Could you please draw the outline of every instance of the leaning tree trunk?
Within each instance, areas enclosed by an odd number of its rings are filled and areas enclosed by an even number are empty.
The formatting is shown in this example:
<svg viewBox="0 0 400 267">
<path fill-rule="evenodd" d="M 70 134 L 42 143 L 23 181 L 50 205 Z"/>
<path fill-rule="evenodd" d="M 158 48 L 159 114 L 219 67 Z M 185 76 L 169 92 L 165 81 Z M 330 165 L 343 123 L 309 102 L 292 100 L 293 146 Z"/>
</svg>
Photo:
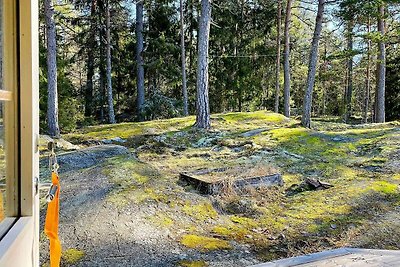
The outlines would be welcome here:
<svg viewBox="0 0 400 267">
<path fill-rule="evenodd" d="M 107 0 L 106 7 L 106 39 L 107 43 L 106 46 L 106 51 L 107 57 L 106 55 L 107 68 L 106 73 L 107 71 L 107 92 L 109 123 L 115 124 L 116 123 L 114 111 L 113 97 L 112 86 L 112 70 L 111 53 L 111 49 L 110 22 L 110 2 L 111 1 Z"/>
<path fill-rule="evenodd" d="M 310 53 L 308 70 L 307 83 L 304 99 L 303 105 L 302 124 L 304 127 L 311 128 L 311 117 L 312 101 L 312 97 L 315 80 L 317 60 L 318 58 L 318 48 L 322 26 L 323 17 L 325 2 L 325 0 L 319 0 L 317 15 L 313 38 Z"/>
<path fill-rule="evenodd" d="M 85 91 L 85 116 L 90 117 L 93 112 L 93 87 L 94 65 L 94 57 L 95 45 L 96 19 L 95 15 L 96 9 L 96 5 L 97 1 L 93 0 L 91 4 L 90 23 L 90 30 L 88 42 L 87 53 L 87 81 Z"/>
<path fill-rule="evenodd" d="M 385 13 L 383 3 L 379 7 L 378 30 L 381 36 L 379 43 L 378 65 L 377 66 L 377 77 L 376 100 L 376 122 L 381 123 L 385 122 L 385 86 L 386 64 L 386 58 L 385 43 L 383 39 L 385 32 L 385 26 L 384 17 Z"/>
<path fill-rule="evenodd" d="M 289 31 L 291 20 L 291 18 L 292 0 L 287 0 L 286 15 L 285 19 L 284 40 L 284 95 L 284 114 L 286 117 L 290 117 L 290 78 L 290 35 Z"/>
<path fill-rule="evenodd" d="M 208 90 L 209 90 L 208 75 L 208 61 L 209 39 L 210 30 L 211 10 L 211 0 L 201 0 L 201 15 L 199 23 L 198 46 L 198 53 L 197 76 L 197 91 L 196 114 L 196 120 L 195 127 L 206 129 L 210 128 L 210 112 Z"/>
<path fill-rule="evenodd" d="M 180 14 L 181 34 L 181 51 L 182 71 L 182 91 L 183 97 L 184 111 L 184 115 L 188 117 L 188 95 L 187 88 L 186 67 L 186 57 L 185 44 L 184 23 L 184 21 L 183 0 L 180 0 Z"/>
<path fill-rule="evenodd" d="M 364 123 L 368 123 L 368 110 L 369 106 L 370 90 L 371 85 L 370 84 L 370 61 L 371 57 L 370 53 L 371 49 L 371 41 L 372 40 L 368 39 L 367 44 L 367 59 L 366 78 L 366 85 L 364 98 L 364 102 L 363 119 Z M 368 18 L 368 22 L 367 29 L 368 35 L 370 32 L 370 26 L 371 28 L 370 22 L 370 18 Z"/>
<path fill-rule="evenodd" d="M 276 60 L 275 84 L 275 113 L 279 113 L 279 104 L 280 84 L 280 67 L 281 47 L 281 25 L 282 9 L 282 5 L 281 0 L 277 0 L 277 26 L 276 47 L 277 51 Z"/>
<path fill-rule="evenodd" d="M 353 58 L 352 54 L 353 48 L 353 22 L 350 20 L 348 23 L 347 50 L 349 54 L 349 56 L 347 64 L 347 85 L 345 97 L 345 119 L 346 123 L 348 122 L 351 115 L 351 111 L 352 107 L 351 103 L 352 101 L 353 87 Z"/>
<path fill-rule="evenodd" d="M 142 110 L 144 103 L 145 99 L 144 78 L 144 71 L 143 48 L 144 47 L 143 42 L 143 0 L 139 0 L 136 5 L 136 37 L 137 41 L 136 48 L 137 73 L 137 114 L 139 121 L 143 120 L 142 114 Z"/>
<path fill-rule="evenodd" d="M 57 80 L 57 56 L 56 33 L 56 27 L 54 19 L 54 9 L 53 5 L 52 0 L 45 0 L 44 2 L 46 22 L 47 46 L 47 65 L 48 71 L 47 75 L 48 85 L 48 103 L 47 111 L 48 127 L 49 135 L 53 137 L 58 137 L 60 134 L 58 119 L 58 103 Z"/>
</svg>

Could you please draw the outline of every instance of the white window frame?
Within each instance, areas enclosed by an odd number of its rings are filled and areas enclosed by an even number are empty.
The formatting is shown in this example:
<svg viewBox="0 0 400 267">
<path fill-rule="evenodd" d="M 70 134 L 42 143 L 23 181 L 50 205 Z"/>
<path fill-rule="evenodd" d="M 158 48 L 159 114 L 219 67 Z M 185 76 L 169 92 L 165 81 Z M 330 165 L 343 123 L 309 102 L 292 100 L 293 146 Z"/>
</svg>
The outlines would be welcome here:
<svg viewBox="0 0 400 267">
<path fill-rule="evenodd" d="M 2 0 L 3 8 L 3 36 L 4 56 L 3 75 L 4 87 L 11 91 L 13 100 L 5 103 L 9 119 L 5 120 L 6 127 L 14 127 L 6 133 L 8 142 L 7 153 L 7 180 L 7 191 L 15 194 L 8 194 L 7 201 L 7 214 L 13 216 L 6 219 L 13 225 L 3 228 L 7 232 L 0 241 L 0 266 L 39 267 L 39 205 L 38 190 L 39 164 L 39 62 L 38 35 L 39 31 L 38 0 Z"/>
</svg>

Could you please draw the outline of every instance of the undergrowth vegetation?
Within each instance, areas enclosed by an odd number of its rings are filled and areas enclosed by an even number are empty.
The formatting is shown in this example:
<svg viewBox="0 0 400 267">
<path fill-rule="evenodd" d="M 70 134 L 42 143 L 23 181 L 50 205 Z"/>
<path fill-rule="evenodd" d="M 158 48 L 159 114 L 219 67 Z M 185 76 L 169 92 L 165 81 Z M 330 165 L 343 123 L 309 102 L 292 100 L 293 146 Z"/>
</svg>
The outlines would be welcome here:
<svg viewBox="0 0 400 267">
<path fill-rule="evenodd" d="M 157 210 L 157 214 L 148 218 L 151 223 L 173 230 L 176 234 L 175 239 L 184 247 L 206 253 L 213 250 L 237 249 L 237 245 L 249 245 L 262 261 L 302 254 L 342 246 L 358 246 L 370 248 L 391 248 L 400 249 L 400 234 L 389 234 L 399 232 L 400 196 L 399 186 L 400 178 L 400 124 L 396 122 L 377 125 L 365 125 L 353 126 L 337 123 L 317 121 L 314 130 L 301 128 L 298 121 L 286 119 L 282 115 L 261 111 L 260 112 L 219 114 L 212 117 L 213 130 L 209 131 L 198 131 L 190 127 L 194 121 L 193 117 L 137 123 L 88 127 L 67 136 L 72 141 L 84 141 L 108 139 L 118 137 L 127 139 L 126 144 L 136 156 L 115 158 L 107 162 L 105 172 L 114 186 L 107 199 L 119 209 L 123 209 L 130 205 L 151 205 Z M 214 196 L 200 195 L 196 188 L 178 181 L 180 172 L 201 169 L 238 166 L 258 166 L 281 173 L 285 184 L 281 187 L 253 189 Z M 312 178 L 331 183 L 333 187 L 325 190 L 305 191 L 288 194 L 291 187 L 302 182 L 306 178 Z M 204 261 L 192 262 L 180 262 L 181 266 L 203 266 Z"/>
</svg>

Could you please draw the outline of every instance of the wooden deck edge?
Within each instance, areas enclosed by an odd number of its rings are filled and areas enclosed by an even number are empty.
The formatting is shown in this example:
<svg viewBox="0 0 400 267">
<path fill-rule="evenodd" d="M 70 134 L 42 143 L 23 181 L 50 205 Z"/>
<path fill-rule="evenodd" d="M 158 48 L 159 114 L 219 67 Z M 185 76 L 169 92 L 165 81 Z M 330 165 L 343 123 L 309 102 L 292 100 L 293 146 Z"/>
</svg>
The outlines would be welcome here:
<svg viewBox="0 0 400 267">
<path fill-rule="evenodd" d="M 274 261 L 260 264 L 252 266 L 250 267 L 287 267 L 316 262 L 322 260 L 332 258 L 339 257 L 351 254 L 355 254 L 353 255 L 364 253 L 362 254 L 383 255 L 389 255 L 394 256 L 398 255 L 400 260 L 400 250 L 378 250 L 372 249 L 350 248 L 345 247 L 342 248 L 315 253 L 301 256 L 284 259 Z"/>
<path fill-rule="evenodd" d="M 352 254 L 351 249 L 347 248 L 338 248 L 340 249 L 329 250 L 311 254 L 284 259 L 274 261 L 260 264 L 252 266 L 250 267 L 288 267 L 303 264 L 315 262 L 322 259 L 326 259 Z"/>
</svg>

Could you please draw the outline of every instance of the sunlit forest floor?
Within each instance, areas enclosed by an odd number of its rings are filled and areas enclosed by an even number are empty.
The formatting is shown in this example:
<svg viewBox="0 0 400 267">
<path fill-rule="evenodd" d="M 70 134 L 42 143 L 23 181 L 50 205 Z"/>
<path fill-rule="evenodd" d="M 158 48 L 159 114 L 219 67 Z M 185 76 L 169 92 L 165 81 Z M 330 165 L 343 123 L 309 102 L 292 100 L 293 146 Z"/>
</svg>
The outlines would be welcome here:
<svg viewBox="0 0 400 267">
<path fill-rule="evenodd" d="M 386 249 L 400 249 L 400 123 L 348 125 L 329 119 L 315 119 L 310 130 L 300 127 L 300 122 L 275 113 L 261 112 L 220 114 L 212 116 L 212 131 L 193 130 L 194 117 L 157 121 L 88 127 L 63 137 L 69 141 L 82 147 L 92 146 L 101 143 L 114 143 L 128 148 L 130 153 L 104 159 L 90 167 L 61 172 L 62 189 L 60 233 L 63 245 L 63 266 L 245 266 L 271 260 L 345 246 Z M 285 185 L 266 189 L 226 190 L 219 195 L 203 195 L 191 186 L 179 182 L 179 172 L 208 168 L 230 167 L 244 166 L 281 173 Z M 330 183 L 334 187 L 324 190 L 307 190 L 298 186 L 307 177 Z M 47 261 L 46 242 L 42 242 L 43 262 Z"/>
</svg>

